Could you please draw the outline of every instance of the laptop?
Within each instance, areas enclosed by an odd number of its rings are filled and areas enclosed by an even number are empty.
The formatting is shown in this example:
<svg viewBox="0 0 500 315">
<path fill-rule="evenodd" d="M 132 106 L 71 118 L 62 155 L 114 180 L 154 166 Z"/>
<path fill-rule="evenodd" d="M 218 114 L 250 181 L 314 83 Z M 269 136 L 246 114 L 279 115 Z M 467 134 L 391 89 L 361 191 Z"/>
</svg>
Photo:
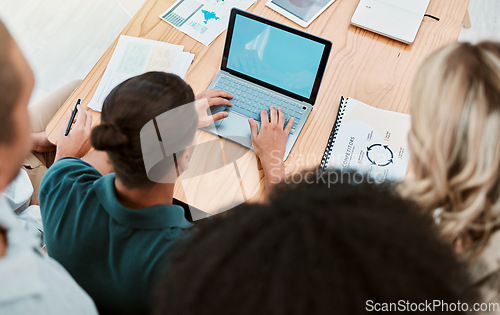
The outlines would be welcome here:
<svg viewBox="0 0 500 315">
<path fill-rule="evenodd" d="M 203 129 L 252 149 L 251 136 L 248 118 L 254 118 L 260 126 L 260 113 L 262 109 L 269 111 L 271 105 L 282 109 L 285 115 L 286 124 L 292 115 L 295 120 L 290 134 L 287 140 L 284 160 L 286 160 L 304 125 L 314 105 L 332 46 L 332 42 L 238 9 L 232 9 L 223 54 L 221 68 L 207 89 L 220 89 L 233 95 L 231 107 L 222 105 L 210 107 L 212 114 L 224 110 L 229 112 L 229 116 Z"/>
<path fill-rule="evenodd" d="M 429 4 L 430 0 L 360 0 L 359 4 L 352 17 L 351 24 L 397 40 L 411 45 L 414 41 Z"/>
</svg>

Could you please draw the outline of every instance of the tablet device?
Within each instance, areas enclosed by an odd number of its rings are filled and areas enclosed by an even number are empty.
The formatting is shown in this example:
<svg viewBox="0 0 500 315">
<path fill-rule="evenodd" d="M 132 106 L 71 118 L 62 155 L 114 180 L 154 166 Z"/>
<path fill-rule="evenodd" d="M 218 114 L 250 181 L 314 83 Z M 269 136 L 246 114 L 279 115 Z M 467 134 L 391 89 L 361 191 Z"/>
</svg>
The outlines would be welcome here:
<svg viewBox="0 0 500 315">
<path fill-rule="evenodd" d="M 336 0 L 270 0 L 265 4 L 270 8 L 281 14 L 299 25 L 303 27 L 306 27 L 324 11 Z"/>
</svg>

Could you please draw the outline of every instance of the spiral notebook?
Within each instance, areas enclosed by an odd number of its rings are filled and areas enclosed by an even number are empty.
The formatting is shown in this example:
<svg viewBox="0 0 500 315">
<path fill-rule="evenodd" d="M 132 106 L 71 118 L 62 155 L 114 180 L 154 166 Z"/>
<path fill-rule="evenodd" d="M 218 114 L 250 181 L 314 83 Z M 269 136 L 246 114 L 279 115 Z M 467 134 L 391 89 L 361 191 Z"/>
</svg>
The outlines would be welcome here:
<svg viewBox="0 0 500 315">
<path fill-rule="evenodd" d="M 351 98 L 342 97 L 334 126 L 331 133 L 320 165 L 320 169 L 333 168 L 343 171 L 352 170 L 366 174 L 378 181 L 401 181 L 405 176 L 409 160 L 409 154 L 407 138 L 410 127 L 410 115 L 376 108 Z"/>
</svg>

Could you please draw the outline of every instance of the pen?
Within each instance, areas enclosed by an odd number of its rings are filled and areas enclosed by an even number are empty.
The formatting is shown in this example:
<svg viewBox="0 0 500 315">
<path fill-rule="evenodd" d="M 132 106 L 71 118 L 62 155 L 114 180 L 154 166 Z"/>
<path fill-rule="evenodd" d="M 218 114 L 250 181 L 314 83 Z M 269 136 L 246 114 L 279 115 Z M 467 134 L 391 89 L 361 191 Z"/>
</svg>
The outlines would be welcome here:
<svg viewBox="0 0 500 315">
<path fill-rule="evenodd" d="M 76 115 L 78 111 L 78 110 L 77 106 L 80 105 L 81 101 L 81 99 L 78 99 L 73 111 L 68 125 L 65 134 L 65 136 L 68 136 L 69 133 L 72 125 L 74 121 Z"/>
</svg>

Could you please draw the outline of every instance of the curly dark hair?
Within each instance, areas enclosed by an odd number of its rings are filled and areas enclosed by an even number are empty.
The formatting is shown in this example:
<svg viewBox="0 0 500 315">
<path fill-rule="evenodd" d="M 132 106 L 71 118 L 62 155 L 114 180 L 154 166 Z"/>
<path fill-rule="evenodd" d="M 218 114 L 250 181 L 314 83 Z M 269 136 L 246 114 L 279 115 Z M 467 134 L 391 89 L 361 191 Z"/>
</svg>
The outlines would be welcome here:
<svg viewBox="0 0 500 315">
<path fill-rule="evenodd" d="M 327 180 L 334 174 L 337 181 L 342 178 L 335 171 L 316 177 L 314 182 L 280 186 L 268 204 L 244 204 L 226 213 L 201 222 L 190 238 L 177 245 L 176 253 L 166 266 L 167 272 L 155 290 L 155 314 L 237 314 L 241 315 L 270 314 L 364 314 L 371 303 L 397 303 L 401 300 L 416 303 L 437 300 L 452 303 L 476 300 L 475 294 L 468 290 L 472 283 L 464 263 L 458 260 L 450 247 L 441 241 L 431 219 L 421 213 L 415 204 L 399 197 L 389 185 L 377 185 L 368 183 L 366 178 L 357 184 L 341 183 L 330 185 Z"/>
</svg>

